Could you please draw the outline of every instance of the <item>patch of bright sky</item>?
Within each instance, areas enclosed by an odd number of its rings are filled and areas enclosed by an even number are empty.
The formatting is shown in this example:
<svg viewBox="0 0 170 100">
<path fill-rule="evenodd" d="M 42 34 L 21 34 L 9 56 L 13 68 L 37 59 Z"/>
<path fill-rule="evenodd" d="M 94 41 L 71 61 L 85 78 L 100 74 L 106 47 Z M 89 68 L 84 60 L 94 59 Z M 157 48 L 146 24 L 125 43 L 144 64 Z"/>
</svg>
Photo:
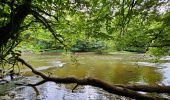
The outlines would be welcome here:
<svg viewBox="0 0 170 100">
<path fill-rule="evenodd" d="M 160 14 L 164 14 L 168 11 L 170 10 L 170 6 L 162 6 L 158 8 L 158 10 Z"/>
<path fill-rule="evenodd" d="M 164 14 L 168 11 L 170 10 L 170 1 L 168 0 L 163 0 L 159 2 L 167 2 L 165 4 L 157 8 L 160 14 Z"/>
</svg>

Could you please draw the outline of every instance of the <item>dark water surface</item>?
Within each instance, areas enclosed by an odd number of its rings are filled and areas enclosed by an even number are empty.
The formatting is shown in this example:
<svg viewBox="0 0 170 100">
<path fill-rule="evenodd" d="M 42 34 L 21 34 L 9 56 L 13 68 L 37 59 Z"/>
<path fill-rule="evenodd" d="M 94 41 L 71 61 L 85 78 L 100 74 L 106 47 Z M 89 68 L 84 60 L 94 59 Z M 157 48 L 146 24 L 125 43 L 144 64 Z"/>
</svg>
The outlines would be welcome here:
<svg viewBox="0 0 170 100">
<path fill-rule="evenodd" d="M 162 58 L 162 63 L 153 63 L 149 62 L 150 57 L 146 56 L 142 54 L 121 54 L 103 55 L 99 55 L 91 53 L 76 53 L 73 55 L 63 55 L 55 53 L 44 53 L 46 54 L 23 55 L 23 59 L 24 58 L 38 70 L 41 70 L 48 74 L 52 76 L 63 77 L 71 76 L 79 78 L 92 77 L 97 78 L 112 84 L 151 84 L 151 85 L 155 84 L 159 84 L 170 85 L 170 58 L 169 56 Z M 49 82 L 37 87 L 40 92 L 40 96 L 36 97 L 35 92 L 32 88 L 28 87 L 19 87 L 12 91 L 15 95 L 14 100 L 32 100 L 36 99 L 45 100 L 114 100 L 118 100 L 123 99 L 121 100 L 129 99 L 122 97 L 118 96 L 105 92 L 101 89 L 89 86 L 78 86 L 72 94 L 71 90 L 74 88 L 75 84 L 66 85 L 62 84 L 57 84 Z M 32 80 L 27 79 L 29 82 L 33 81 L 34 83 L 40 79 L 32 77 L 33 74 L 23 67 L 22 70 L 23 74 L 27 76 L 31 76 Z"/>
</svg>

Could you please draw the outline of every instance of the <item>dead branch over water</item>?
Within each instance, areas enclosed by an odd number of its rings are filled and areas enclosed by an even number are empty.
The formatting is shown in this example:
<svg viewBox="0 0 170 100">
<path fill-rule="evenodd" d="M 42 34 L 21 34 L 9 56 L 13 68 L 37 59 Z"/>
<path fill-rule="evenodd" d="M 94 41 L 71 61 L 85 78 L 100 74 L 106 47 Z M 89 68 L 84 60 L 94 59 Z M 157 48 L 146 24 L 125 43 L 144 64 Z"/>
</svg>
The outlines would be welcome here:
<svg viewBox="0 0 170 100">
<path fill-rule="evenodd" d="M 115 85 L 109 84 L 101 80 L 93 78 L 89 78 L 91 77 L 81 79 L 73 77 L 54 77 L 48 76 L 41 72 L 35 69 L 29 64 L 21 58 L 18 58 L 19 63 L 20 62 L 29 68 L 30 68 L 33 73 L 40 76 L 43 80 L 35 84 L 27 84 L 24 86 L 30 86 L 34 87 L 42 84 L 49 81 L 52 82 L 58 83 L 69 84 L 74 83 L 78 85 L 90 85 L 96 87 L 101 88 L 106 91 L 110 93 L 116 94 L 122 96 L 124 96 L 139 100 L 167 100 L 169 99 L 159 97 L 155 97 L 144 94 L 138 93 L 138 91 L 149 92 L 166 93 L 170 93 L 170 86 L 162 86 L 156 85 L 158 86 L 142 85 Z M 25 85 L 23 84 L 16 84 L 19 85 Z"/>
</svg>

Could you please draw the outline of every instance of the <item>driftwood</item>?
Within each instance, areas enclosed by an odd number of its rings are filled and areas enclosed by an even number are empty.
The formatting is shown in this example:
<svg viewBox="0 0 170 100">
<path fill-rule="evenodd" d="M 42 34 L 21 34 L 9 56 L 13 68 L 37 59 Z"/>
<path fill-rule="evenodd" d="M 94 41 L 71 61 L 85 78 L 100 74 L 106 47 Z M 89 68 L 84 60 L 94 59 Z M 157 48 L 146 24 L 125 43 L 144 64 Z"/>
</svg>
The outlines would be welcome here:
<svg viewBox="0 0 170 100">
<path fill-rule="evenodd" d="M 48 81 L 54 82 L 57 83 L 69 84 L 73 83 L 77 84 L 75 88 L 74 89 L 79 85 L 90 85 L 92 86 L 101 88 L 106 91 L 110 93 L 116 94 L 122 96 L 124 96 L 139 100 L 167 100 L 169 99 L 159 97 L 155 97 L 144 94 L 138 93 L 137 91 L 153 92 L 164 93 L 170 93 L 170 87 L 168 86 L 156 86 L 138 85 L 126 85 L 128 86 L 122 85 L 112 85 L 98 79 L 92 78 L 88 77 L 90 78 L 79 79 L 74 77 L 54 77 L 48 76 L 41 72 L 36 70 L 29 64 L 22 59 L 20 58 L 18 58 L 19 63 L 20 62 L 29 68 L 30 68 L 33 73 L 42 77 L 43 80 L 35 84 L 28 84 L 24 86 L 31 86 L 36 87 L 34 86 L 40 85 Z M 19 85 L 24 85 L 22 84 L 16 84 Z"/>
</svg>

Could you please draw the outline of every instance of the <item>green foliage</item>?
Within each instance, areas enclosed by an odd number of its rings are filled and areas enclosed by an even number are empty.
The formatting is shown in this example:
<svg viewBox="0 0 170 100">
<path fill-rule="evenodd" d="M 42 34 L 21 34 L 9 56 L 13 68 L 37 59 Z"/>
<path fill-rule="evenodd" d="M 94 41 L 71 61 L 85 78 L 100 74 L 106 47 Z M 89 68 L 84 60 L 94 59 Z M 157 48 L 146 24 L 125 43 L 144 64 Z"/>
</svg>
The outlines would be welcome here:
<svg viewBox="0 0 170 100">
<path fill-rule="evenodd" d="M 105 43 L 101 41 L 91 40 L 92 41 L 88 40 L 77 40 L 76 44 L 72 46 L 74 47 L 71 48 L 72 51 L 78 51 L 82 52 L 93 51 L 103 50 L 107 48 L 106 43 Z"/>
<path fill-rule="evenodd" d="M 13 50 L 19 43 L 18 49 L 23 50 L 28 49 L 26 50 L 38 51 L 42 49 L 56 48 L 69 50 L 82 51 L 97 50 L 100 52 L 109 47 L 114 47 L 118 50 L 134 51 L 141 52 L 146 52 L 149 47 L 156 47 L 160 49 L 166 47 L 168 50 L 163 50 L 162 54 L 169 51 L 170 41 L 170 26 L 169 21 L 170 17 L 170 13 L 168 9 L 170 1 L 169 0 L 165 1 L 159 0 L 156 1 L 152 0 L 101 0 L 48 0 L 18 0 L 13 2 L 9 0 L 5 1 L 0 1 L 0 30 L 2 34 L 0 34 L 0 52 L 2 58 L 6 57 L 12 49 Z M 20 7 L 25 7 L 26 4 L 31 10 L 28 9 L 22 12 L 21 13 L 22 9 L 16 10 Z M 15 25 L 9 32 L 4 30 L 9 30 L 7 28 Z M 17 17 L 17 12 L 20 12 L 21 17 Z M 151 50 L 149 51 L 159 52 L 159 50 Z M 158 9 L 164 9 L 164 12 L 162 12 Z M 155 53 L 151 54 L 159 55 Z M 93 37 L 94 41 L 91 40 Z"/>
<path fill-rule="evenodd" d="M 1 64 L 0 69 L 0 77 L 3 78 L 5 76 L 10 74 L 12 70 L 13 73 L 14 69 L 16 72 L 17 70 L 19 74 L 20 72 L 20 67 L 19 69 L 17 58 L 21 56 L 21 51 L 17 50 L 9 52 L 9 55 L 5 58 L 7 59 L 2 59 L 1 57 L 0 62 L 0 66 Z"/>
<path fill-rule="evenodd" d="M 148 53 L 155 56 L 159 57 L 165 55 L 167 55 L 169 50 L 170 50 L 170 48 L 164 47 L 160 48 L 154 47 L 150 47 Z"/>
</svg>

